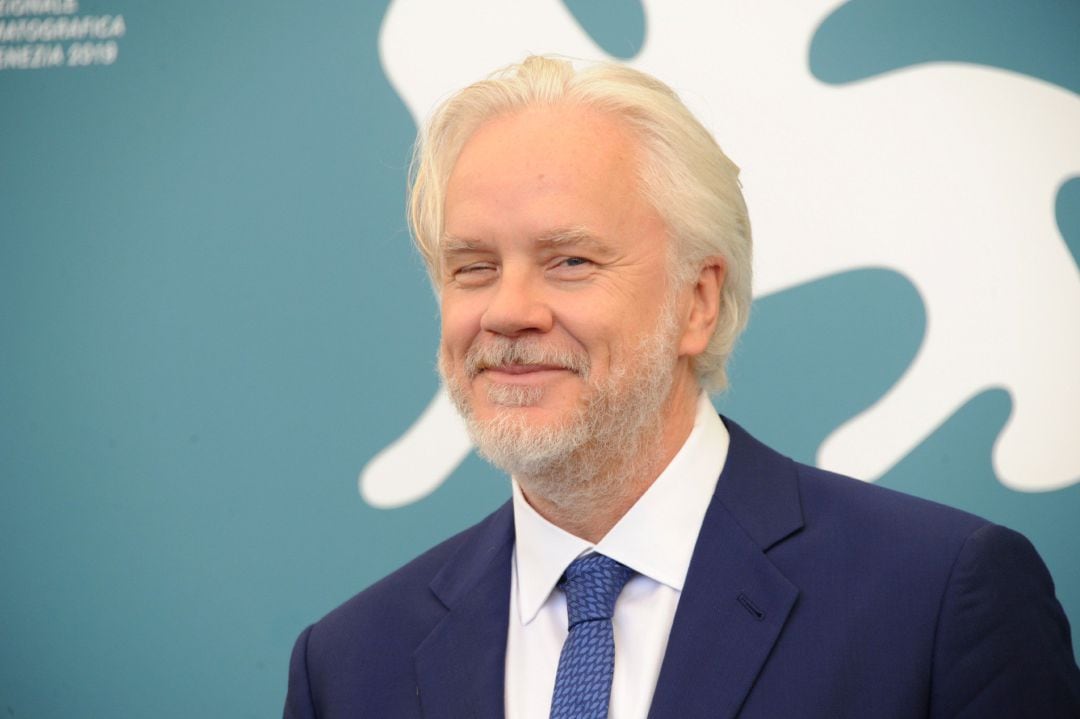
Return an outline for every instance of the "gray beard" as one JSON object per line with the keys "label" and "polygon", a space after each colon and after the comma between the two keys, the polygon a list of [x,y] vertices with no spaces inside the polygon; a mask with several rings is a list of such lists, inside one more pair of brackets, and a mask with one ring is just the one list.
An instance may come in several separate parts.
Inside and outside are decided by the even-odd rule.
{"label": "gray beard", "polygon": [[[662,413],[672,388],[677,352],[677,329],[673,298],[666,302],[656,329],[633,352],[639,363],[631,377],[624,367],[617,367],[603,383],[590,383],[588,357],[583,353],[553,355],[534,340],[499,338],[471,348],[465,359],[467,379],[449,376],[443,361],[438,364],[450,396],[464,420],[480,455],[515,478],[529,496],[539,496],[571,513],[575,507],[585,514],[595,502],[624,494],[638,473],[654,468],[661,449]],[[469,399],[469,383],[484,366],[497,365],[506,361],[567,366],[580,373],[589,389],[586,396],[563,425],[535,427],[512,408],[533,405],[541,399],[544,388],[495,385],[488,389],[488,401],[507,408],[488,420],[476,420]]]}

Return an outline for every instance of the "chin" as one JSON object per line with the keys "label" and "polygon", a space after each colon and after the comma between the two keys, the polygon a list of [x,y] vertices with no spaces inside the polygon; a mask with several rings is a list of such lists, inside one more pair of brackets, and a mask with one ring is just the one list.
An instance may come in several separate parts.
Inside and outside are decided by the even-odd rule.
{"label": "chin", "polygon": [[525,426],[539,428],[556,428],[565,424],[569,418],[573,415],[572,411],[564,407],[551,407],[541,403],[530,404],[494,403],[490,401],[484,401],[481,406],[474,405],[474,415],[478,421],[490,421],[499,418],[513,418]]}

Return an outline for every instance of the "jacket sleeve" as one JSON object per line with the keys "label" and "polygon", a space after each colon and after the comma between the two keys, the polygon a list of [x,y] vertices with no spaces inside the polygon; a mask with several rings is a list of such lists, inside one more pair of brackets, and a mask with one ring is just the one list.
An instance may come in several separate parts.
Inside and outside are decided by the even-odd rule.
{"label": "jacket sleeve", "polygon": [[990,523],[970,534],[956,559],[943,599],[938,619],[933,660],[930,715],[936,719],[989,719],[1000,717],[1080,718],[1080,676],[1072,649],[1069,624],[1055,595],[1052,578],[1029,540],[1013,531]]}
{"label": "jacket sleeve", "polygon": [[287,694],[283,715],[284,719],[315,719],[316,716],[311,696],[307,665],[307,648],[309,636],[313,627],[309,626],[300,634],[293,648],[290,663]]}

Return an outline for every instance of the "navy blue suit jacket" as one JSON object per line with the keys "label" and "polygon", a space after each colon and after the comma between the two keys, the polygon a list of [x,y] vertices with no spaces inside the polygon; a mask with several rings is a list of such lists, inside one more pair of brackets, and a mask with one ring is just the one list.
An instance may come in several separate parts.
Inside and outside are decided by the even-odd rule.
{"label": "navy blue suit jacket", "polygon": [[[878,719],[924,717],[1080,717],[1080,682],[1067,623],[1046,568],[1028,541],[1017,533],[962,512],[793,462],[762,445],[726,419],[731,436],[729,455],[701,529],[677,611],[651,709],[650,717]],[[293,719],[348,717],[501,717],[513,533],[512,509],[508,503],[480,523],[441,544],[345,603],[299,635],[292,657],[285,716]]]}

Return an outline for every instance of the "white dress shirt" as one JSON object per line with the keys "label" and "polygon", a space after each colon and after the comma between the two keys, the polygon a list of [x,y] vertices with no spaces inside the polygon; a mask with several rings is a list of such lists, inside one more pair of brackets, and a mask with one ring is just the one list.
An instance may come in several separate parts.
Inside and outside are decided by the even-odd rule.
{"label": "white dress shirt", "polygon": [[565,596],[554,587],[568,565],[577,557],[592,550],[612,558],[636,571],[619,596],[614,611],[615,664],[609,712],[616,719],[646,718],[650,706],[677,606],[699,531],[727,455],[729,436],[706,393],[699,398],[695,424],[685,443],[653,484],[596,546],[565,531],[545,520],[528,504],[515,480],[513,484],[513,506],[516,536],[512,570],[505,681],[505,707],[507,719],[548,719],[560,652],[568,632]]}

